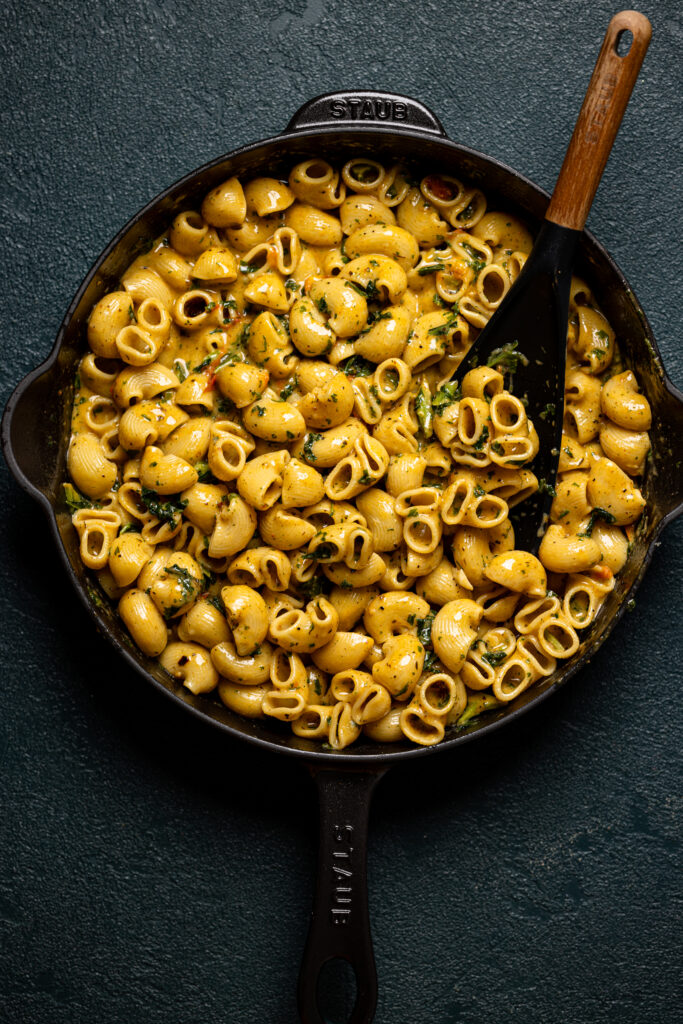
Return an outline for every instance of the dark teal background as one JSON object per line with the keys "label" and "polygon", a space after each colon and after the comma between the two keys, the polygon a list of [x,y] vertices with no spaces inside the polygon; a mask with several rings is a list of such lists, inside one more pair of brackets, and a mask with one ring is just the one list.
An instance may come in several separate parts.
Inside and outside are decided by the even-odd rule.
{"label": "dark teal background", "polygon": [[[312,786],[300,767],[229,742],[182,714],[123,668],[77,602],[50,544],[42,516],[1,466],[3,552],[0,581],[3,664],[0,715],[0,1021],[18,1024],[294,1024],[296,974],[307,926],[315,858],[316,811]],[[551,189],[608,19],[617,7],[605,2],[331,2],[295,0],[44,3],[12,1],[5,9],[0,45],[2,85],[2,404],[21,377],[48,354],[67,304],[91,263],[117,229],[162,187],[222,152],[279,131],[306,98],[335,88],[383,88],[416,96],[433,108],[453,138],[501,159]],[[681,577],[681,522],[666,531],[631,614],[626,616],[591,664],[564,690],[490,745],[392,771],[376,793],[371,830],[370,895],[380,987],[380,1024],[656,1024],[675,1020],[680,1002],[680,887]],[[681,12],[676,2],[650,2],[654,39],[588,222],[627,276],[651,320],[669,374],[683,387],[680,323],[681,240]]]}

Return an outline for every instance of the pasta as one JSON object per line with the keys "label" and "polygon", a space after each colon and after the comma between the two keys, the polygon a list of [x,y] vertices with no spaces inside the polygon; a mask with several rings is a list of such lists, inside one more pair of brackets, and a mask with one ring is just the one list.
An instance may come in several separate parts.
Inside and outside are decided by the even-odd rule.
{"label": "pasta", "polygon": [[517,549],[509,511],[544,485],[532,472],[539,441],[522,397],[513,393],[516,352],[468,372],[459,386],[452,379],[464,355],[516,279],[533,244],[526,226],[505,212],[487,209],[486,195],[450,174],[413,175],[407,168],[354,157],[338,169],[318,157],[293,166],[287,181],[265,176],[221,182],[196,209],[178,212],[168,231],[132,262],[116,289],[92,309],[75,391],[65,493],[85,566],[97,575],[136,645],[181,685],[246,717],[269,719],[301,738],[341,750],[360,738],[430,745],[492,708],[507,704],[574,655],[628,557],[630,539],[646,504],[638,484],[647,467],[651,410],[634,373],[621,365],[615,334],[584,282],[572,281],[562,444],[553,506],[537,555]]}

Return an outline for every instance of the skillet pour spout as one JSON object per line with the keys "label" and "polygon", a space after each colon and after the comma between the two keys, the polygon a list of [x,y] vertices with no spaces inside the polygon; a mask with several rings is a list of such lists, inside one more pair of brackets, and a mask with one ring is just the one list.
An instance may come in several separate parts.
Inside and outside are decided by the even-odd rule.
{"label": "skillet pour spout", "polygon": [[643,485],[649,508],[639,524],[627,567],[571,663],[503,707],[451,734],[437,747],[359,743],[349,752],[328,751],[262,721],[241,719],[220,704],[195,696],[160,669],[156,662],[132,650],[115,611],[100,599],[94,579],[81,563],[76,535],[59,486],[65,477],[74,378],[89,310],[107,292],[115,289],[126,266],[166,227],[175,210],[195,208],[207,191],[233,175],[251,176],[258,172],[282,176],[293,162],[315,156],[338,161],[341,156],[371,154],[381,160],[426,164],[481,185],[494,202],[518,215],[537,229],[548,206],[548,195],[530,181],[494,159],[450,140],[437,117],[418,101],[396,94],[349,90],[318,96],[297,111],[283,134],[245,146],[202,166],[161,193],[121,230],[91,268],[70,305],[48,359],[19,384],[9,400],[2,420],[2,443],[6,461],[17,480],[42,507],[70,579],[95,623],[129,666],[165,696],[230,737],[298,759],[314,771],[320,799],[320,861],[313,916],[299,983],[300,1017],[309,1024],[322,1021],[314,990],[323,963],[339,957],[349,960],[356,972],[358,997],[351,1021],[356,1024],[373,1020],[377,989],[368,912],[365,873],[366,834],[369,802],[378,779],[394,762],[437,754],[495,733],[567,682],[606,639],[642,580],[662,528],[683,510],[683,473],[674,453],[683,429],[683,396],[668,380],[645,313],[613,260],[589,232],[581,233],[577,257],[577,273],[589,280],[618,337],[625,362],[634,369],[653,409],[652,454]]}

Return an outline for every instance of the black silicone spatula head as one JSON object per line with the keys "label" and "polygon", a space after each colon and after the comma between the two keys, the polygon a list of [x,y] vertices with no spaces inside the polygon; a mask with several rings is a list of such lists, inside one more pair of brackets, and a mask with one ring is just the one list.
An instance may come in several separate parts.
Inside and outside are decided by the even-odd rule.
{"label": "black silicone spatula head", "polygon": [[460,365],[454,378],[460,381],[471,368],[485,364],[496,366],[507,373],[506,386],[524,401],[539,438],[539,450],[530,467],[539,480],[539,490],[514,509],[515,547],[536,552],[544,531],[554,491],[563,421],[567,326],[571,270],[576,247],[652,34],[649,20],[635,11],[623,11],[611,19],[541,231],[520,275]]}
{"label": "black silicone spatula head", "polygon": [[539,481],[539,489],[512,510],[516,549],[535,551],[540,543],[554,491],[562,429],[565,376],[567,324],[572,261],[580,233],[545,221],[521,274],[458,368],[457,375],[459,381],[474,366],[488,364],[498,369],[505,375],[505,386],[524,402],[539,438],[539,450],[530,467]]}

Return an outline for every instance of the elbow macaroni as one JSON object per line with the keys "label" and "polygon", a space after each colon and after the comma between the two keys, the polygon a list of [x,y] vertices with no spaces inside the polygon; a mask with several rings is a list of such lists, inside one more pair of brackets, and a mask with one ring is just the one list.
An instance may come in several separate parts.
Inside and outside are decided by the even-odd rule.
{"label": "elbow macaroni", "polygon": [[267,176],[218,183],[198,209],[178,213],[167,233],[126,269],[119,288],[100,299],[90,313],[74,403],[65,490],[84,565],[98,574],[136,645],[194,694],[212,694],[237,715],[274,720],[297,736],[342,749],[360,738],[432,745],[485,709],[509,702],[574,654],[628,558],[629,542],[646,502],[639,484],[647,470],[652,412],[633,371],[623,368],[614,332],[584,281],[572,279],[562,443],[555,499],[537,557],[516,548],[509,511],[541,486],[530,466],[539,448],[536,430],[500,370],[480,365],[454,387],[453,372],[518,275],[533,244],[525,225],[507,213],[487,210],[486,196],[451,175],[429,174],[416,184],[402,168],[355,156],[340,169],[317,157],[298,162],[286,182]]}

